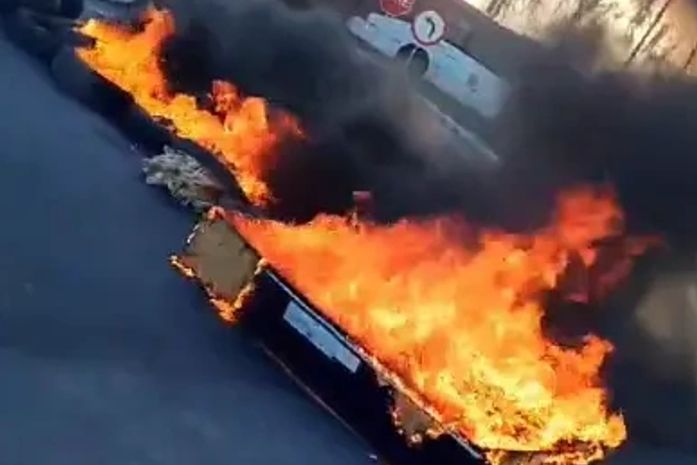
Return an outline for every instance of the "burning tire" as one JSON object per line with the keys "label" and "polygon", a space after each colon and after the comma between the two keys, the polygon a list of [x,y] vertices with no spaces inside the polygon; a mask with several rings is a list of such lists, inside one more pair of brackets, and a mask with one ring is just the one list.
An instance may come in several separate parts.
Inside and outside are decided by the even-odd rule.
{"label": "burning tire", "polygon": [[67,93],[93,109],[119,121],[132,107],[132,100],[130,96],[95,73],[80,60],[73,49],[65,47],[61,49],[52,60],[51,67],[51,72],[59,87]]}

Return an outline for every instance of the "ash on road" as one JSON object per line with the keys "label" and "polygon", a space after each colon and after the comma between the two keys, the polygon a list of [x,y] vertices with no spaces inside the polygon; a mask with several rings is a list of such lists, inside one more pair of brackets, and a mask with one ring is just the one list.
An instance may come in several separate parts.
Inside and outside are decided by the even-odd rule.
{"label": "ash on road", "polygon": [[169,268],[167,255],[179,249],[192,224],[192,217],[140,180],[140,163],[127,142],[105,122],[58,93],[42,70],[0,38],[0,209],[4,214],[0,238],[0,458],[2,465],[129,465],[133,464],[356,465],[371,463],[366,447],[302,395],[239,331],[224,327],[205,306],[201,294]]}

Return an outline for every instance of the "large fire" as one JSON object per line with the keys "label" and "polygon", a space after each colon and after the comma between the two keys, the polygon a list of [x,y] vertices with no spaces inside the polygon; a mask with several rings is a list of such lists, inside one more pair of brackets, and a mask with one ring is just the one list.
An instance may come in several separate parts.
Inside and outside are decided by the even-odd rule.
{"label": "large fire", "polygon": [[264,178],[264,167],[273,165],[274,148],[283,137],[300,135],[296,121],[285,113],[277,112],[272,119],[264,99],[251,97],[243,98],[234,86],[227,82],[213,81],[210,96],[214,106],[211,110],[201,109],[194,96],[171,92],[160,66],[161,50],[165,40],[176,32],[172,15],[162,11],[152,10],[148,13],[144,29],[137,33],[127,28],[93,20],[88,22],[81,28],[81,32],[95,40],[94,47],[78,49],[77,53],[81,59],[105,78],[132,95],[134,101],[150,115],[165,122],[175,133],[183,138],[193,140],[213,153],[232,169],[242,189],[250,200],[257,205],[267,205],[273,201],[271,193],[266,185],[260,180]]}
{"label": "large fire", "polygon": [[[602,456],[601,447],[616,448],[627,435],[621,416],[608,413],[605,393],[597,374],[612,345],[589,334],[577,347],[563,347],[546,338],[542,326],[544,292],[555,288],[575,258],[591,268],[598,257],[597,242],[621,233],[622,215],[609,194],[584,188],[563,196],[550,226],[527,236],[496,231],[473,232],[457,218],[439,218],[427,221],[404,221],[388,226],[352,222],[342,217],[322,216],[302,226],[250,219],[234,214],[228,218],[272,265],[402,382],[447,428],[458,432],[486,450],[547,451],[569,443],[585,443],[582,458],[565,464],[587,462],[589,455]],[[627,255],[643,252],[643,243],[624,242]]]}
{"label": "large fire", "polygon": [[[223,214],[267,261],[373,358],[376,367],[447,430],[461,435],[488,452],[491,463],[502,463],[514,453],[536,452],[537,463],[575,465],[599,459],[626,439],[626,429],[621,415],[610,412],[599,372],[612,347],[609,342],[589,334],[572,346],[564,346],[549,338],[543,329],[544,301],[549,291],[558,290],[570,271],[591,270],[598,275],[591,281],[606,289],[627,273],[633,257],[643,252],[647,242],[624,237],[623,215],[608,188],[581,187],[562,195],[548,225],[533,233],[515,234],[473,227],[460,217],[445,217],[422,220],[404,220],[391,225],[379,225],[349,217],[320,215],[309,223],[296,225],[245,217],[232,211]],[[161,45],[174,31],[173,19],[166,11],[151,11],[141,31],[90,20],[81,31],[97,40],[93,48],[79,50],[79,56],[102,76],[133,95],[135,101],[153,117],[167,121],[173,131],[208,148],[230,166],[250,200],[260,206],[273,200],[273,193],[263,181],[265,171],[272,165],[277,142],[288,134],[299,134],[292,117],[269,118],[267,105],[259,98],[243,98],[230,83],[216,82],[211,90],[216,110],[202,110],[191,96],[171,93],[159,65]],[[587,298],[593,288],[575,286],[566,296],[573,299]],[[602,263],[610,242],[612,251],[610,263]]]}

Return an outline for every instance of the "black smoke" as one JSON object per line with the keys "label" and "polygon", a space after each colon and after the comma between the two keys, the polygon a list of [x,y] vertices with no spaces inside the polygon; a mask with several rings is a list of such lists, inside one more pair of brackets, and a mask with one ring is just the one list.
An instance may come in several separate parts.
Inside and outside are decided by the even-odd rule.
{"label": "black smoke", "polygon": [[[653,332],[665,305],[676,311],[670,328],[693,328],[682,321],[694,312],[689,296],[691,283],[697,281],[694,259],[697,240],[697,84],[679,75],[642,76],[621,71],[589,71],[599,44],[573,41],[574,48],[542,50],[510,77],[513,89],[509,105],[490,129],[489,141],[503,161],[497,171],[480,171],[461,153],[449,149],[443,133],[431,128],[432,119],[413,96],[412,83],[391,68],[383,69],[360,55],[339,18],[325,11],[298,12],[269,1],[215,8],[210,2],[172,2],[179,24],[177,35],[168,43],[163,65],[175,87],[204,96],[212,79],[220,78],[234,81],[245,93],[260,95],[298,116],[309,134],[306,141],[285,146],[281,162],[269,179],[282,202],[275,215],[303,220],[319,211],[344,212],[352,207],[352,190],[370,190],[375,194],[375,216],[386,221],[402,216],[457,212],[484,223],[516,229],[535,227],[546,221],[559,191],[582,182],[607,183],[615,186],[632,231],[662,235],[671,253],[658,266],[653,262],[625,291],[614,298],[606,310],[591,323],[618,345],[616,362],[609,368],[617,407],[625,407],[632,436],[642,441],[697,450],[695,334],[683,334],[680,339],[668,330],[663,340]],[[668,276],[680,276],[681,287],[675,288]],[[666,288],[675,290],[671,297],[661,297]]]}
{"label": "black smoke", "polygon": [[[307,143],[288,147],[270,181],[284,201],[282,212],[305,219],[318,211],[341,211],[351,207],[353,189],[374,191],[378,216],[386,218],[459,210],[479,221],[515,228],[535,226],[545,221],[558,190],[583,182],[609,182],[615,186],[635,230],[656,231],[684,244],[697,239],[697,222],[690,212],[697,197],[697,158],[693,154],[697,139],[697,85],[680,77],[642,78],[617,71],[585,75],[575,72],[569,65],[569,54],[539,53],[512,78],[515,90],[507,109],[497,122],[490,141],[505,162],[491,178],[472,171],[462,155],[444,151],[443,134],[435,135],[424,128],[424,109],[414,100],[408,80],[389,69],[384,69],[359,54],[340,19],[326,11],[297,12],[275,2],[265,1],[214,7],[212,2],[174,3],[179,26],[177,35],[168,45],[164,61],[174,84],[192,92],[205,93],[212,78],[230,79],[250,94],[261,95],[300,118],[309,135]],[[574,57],[589,63],[598,44],[574,49]]]}
{"label": "black smoke", "polygon": [[581,181],[608,182],[615,186],[634,231],[656,232],[668,238],[671,243],[692,246],[697,238],[697,215],[692,213],[697,197],[697,153],[697,85],[692,81],[679,77],[640,77],[622,73],[607,73],[586,77],[574,73],[554,62],[533,65],[523,72],[517,92],[515,106],[503,127],[502,136],[506,141],[500,152],[506,155],[505,183],[513,192],[505,197],[529,196],[529,202],[544,202],[550,192]]}
{"label": "black smoke", "polygon": [[[352,191],[369,190],[375,194],[375,216],[386,221],[407,215],[427,214],[460,208],[476,195],[464,196],[463,192],[474,191],[478,182],[461,156],[443,157],[443,150],[453,151],[442,129],[434,128],[434,120],[424,123],[423,107],[414,97],[408,77],[358,52],[341,19],[330,12],[317,10],[298,12],[276,2],[263,1],[216,7],[209,2],[171,3],[177,17],[178,34],[166,45],[163,64],[175,89],[204,95],[212,79],[221,78],[231,80],[247,94],[264,96],[267,100],[299,117],[308,135],[304,143],[290,143],[284,148],[280,163],[268,180],[283,203],[273,213],[299,220],[310,218],[319,211],[344,212],[352,207]],[[473,210],[477,203],[469,202]]]}

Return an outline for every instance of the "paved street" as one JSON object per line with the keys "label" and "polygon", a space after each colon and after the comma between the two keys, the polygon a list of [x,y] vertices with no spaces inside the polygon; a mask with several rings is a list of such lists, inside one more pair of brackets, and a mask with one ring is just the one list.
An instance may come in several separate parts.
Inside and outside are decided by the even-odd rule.
{"label": "paved street", "polygon": [[305,397],[261,353],[243,333],[223,326],[207,308],[195,286],[182,280],[168,265],[167,256],[180,247],[192,224],[192,217],[139,179],[139,162],[128,143],[102,120],[56,92],[40,68],[0,38],[0,141],[0,208],[4,213],[0,244],[0,465],[178,465],[354,465],[370,463],[365,446]]}

